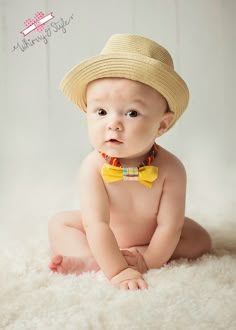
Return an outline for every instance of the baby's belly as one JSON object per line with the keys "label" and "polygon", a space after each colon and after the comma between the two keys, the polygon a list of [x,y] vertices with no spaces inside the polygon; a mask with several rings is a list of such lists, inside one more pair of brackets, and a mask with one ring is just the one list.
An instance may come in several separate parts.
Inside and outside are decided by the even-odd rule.
{"label": "baby's belly", "polygon": [[123,221],[113,221],[109,224],[116,238],[118,244],[120,248],[126,248],[134,246],[143,245],[148,245],[152,237],[157,225],[156,220],[151,220],[143,219],[143,221],[133,221],[129,219],[123,219]]}

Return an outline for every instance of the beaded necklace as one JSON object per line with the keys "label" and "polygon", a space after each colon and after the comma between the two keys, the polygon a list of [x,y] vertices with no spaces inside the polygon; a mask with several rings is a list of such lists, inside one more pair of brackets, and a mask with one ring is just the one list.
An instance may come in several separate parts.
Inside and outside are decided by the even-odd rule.
{"label": "beaded necklace", "polygon": [[[149,166],[155,158],[157,154],[158,150],[158,146],[155,142],[151,149],[147,157],[141,164],[137,166],[138,169],[145,166]],[[111,165],[116,167],[120,167],[121,168],[122,166],[118,158],[109,156],[102,152],[100,152],[100,155]]]}

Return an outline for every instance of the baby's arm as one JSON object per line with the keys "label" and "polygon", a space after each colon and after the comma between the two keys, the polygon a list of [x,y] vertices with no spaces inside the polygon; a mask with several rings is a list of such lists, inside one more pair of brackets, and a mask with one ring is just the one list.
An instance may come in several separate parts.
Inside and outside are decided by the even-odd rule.
{"label": "baby's arm", "polygon": [[88,243],[93,254],[97,262],[108,279],[115,285],[119,287],[128,289],[144,287],[146,284],[140,273],[129,267],[119,248],[115,237],[109,225],[110,217],[109,206],[109,202],[102,178],[96,165],[92,161],[91,157],[87,157],[81,167],[80,174],[80,192],[81,210],[84,228],[86,232]]}
{"label": "baby's arm", "polygon": [[173,163],[168,170],[168,174],[165,179],[164,185],[157,218],[157,223],[158,225],[155,231],[148,247],[143,254],[146,264],[149,269],[162,267],[171,257],[180,239],[182,228],[184,223],[185,209],[186,185],[186,173],[182,163],[175,158]]}

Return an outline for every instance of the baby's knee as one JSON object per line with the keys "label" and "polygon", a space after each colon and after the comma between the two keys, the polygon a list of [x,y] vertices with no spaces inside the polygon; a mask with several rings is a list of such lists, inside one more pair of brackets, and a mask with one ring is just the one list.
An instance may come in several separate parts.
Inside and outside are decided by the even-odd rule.
{"label": "baby's knee", "polygon": [[56,222],[56,223],[61,222],[63,222],[65,218],[67,213],[66,211],[64,211],[56,213],[50,218],[49,223],[53,223],[52,224]]}
{"label": "baby's knee", "polygon": [[211,238],[209,234],[205,229],[204,232],[203,231],[201,240],[202,244],[202,251],[203,255],[205,253],[209,253],[211,250],[212,246],[212,242]]}
{"label": "baby's knee", "polygon": [[48,226],[49,230],[55,229],[54,228],[59,226],[64,225],[65,220],[65,216],[64,212],[60,212],[55,214],[49,219],[48,224]]}
{"label": "baby's knee", "polygon": [[82,223],[80,211],[62,211],[57,213],[49,219],[49,223],[48,224],[49,230],[52,230],[59,227],[63,227],[65,226],[77,228],[77,229],[81,229]]}
{"label": "baby's knee", "polygon": [[196,258],[201,256],[205,254],[210,252],[212,244],[210,235],[209,234],[205,229],[201,228],[195,238],[196,238],[196,244],[194,245],[193,252],[193,257]]}

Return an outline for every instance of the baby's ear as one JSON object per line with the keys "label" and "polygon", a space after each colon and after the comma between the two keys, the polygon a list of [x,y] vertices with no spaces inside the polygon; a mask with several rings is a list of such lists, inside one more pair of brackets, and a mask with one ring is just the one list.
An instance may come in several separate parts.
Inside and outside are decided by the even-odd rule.
{"label": "baby's ear", "polygon": [[160,122],[156,137],[158,137],[162,135],[166,132],[173,122],[175,118],[175,114],[173,112],[169,111],[164,113]]}

